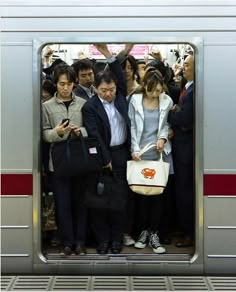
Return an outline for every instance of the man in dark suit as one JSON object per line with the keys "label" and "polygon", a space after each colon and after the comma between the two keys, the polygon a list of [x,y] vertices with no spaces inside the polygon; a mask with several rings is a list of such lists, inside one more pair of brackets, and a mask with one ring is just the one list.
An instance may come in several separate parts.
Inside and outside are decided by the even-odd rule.
{"label": "man in dark suit", "polygon": [[[130,157],[130,122],[128,116],[128,111],[126,99],[126,89],[124,76],[119,62],[109,51],[106,45],[100,44],[96,47],[108,60],[110,70],[101,71],[96,75],[94,84],[96,93],[92,98],[87,101],[82,110],[84,125],[86,128],[89,136],[97,138],[101,146],[104,169],[113,173],[113,175],[126,182],[126,164]],[[125,215],[125,211],[110,211],[95,209],[92,212],[93,228],[98,245],[96,250],[100,254],[106,254],[110,246],[112,253],[120,253],[122,246],[124,224],[123,220]],[[128,184],[127,191],[128,193]]]}
{"label": "man in dark suit", "polygon": [[194,225],[194,168],[193,170],[194,162],[194,131],[193,127],[194,117],[194,109],[193,105],[194,87],[193,81],[194,75],[194,59],[193,55],[188,55],[184,61],[183,70],[183,76],[186,78],[187,82],[185,86],[186,91],[180,98],[178,105],[175,105],[169,113],[168,120],[174,132],[173,142],[172,143],[175,170],[176,190],[176,200],[177,214],[180,225],[184,233],[183,239],[176,243],[176,247],[185,247],[193,245]]}
{"label": "man in dark suit", "polygon": [[88,59],[82,59],[72,64],[73,69],[74,68],[77,78],[78,83],[75,89],[74,90],[75,95],[84,98],[82,99],[88,100],[95,94],[93,85],[94,81],[94,72],[93,63]]}

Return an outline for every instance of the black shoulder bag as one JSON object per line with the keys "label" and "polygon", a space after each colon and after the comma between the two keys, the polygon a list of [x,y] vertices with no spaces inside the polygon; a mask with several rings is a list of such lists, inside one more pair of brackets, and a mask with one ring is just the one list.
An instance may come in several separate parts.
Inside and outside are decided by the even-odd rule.
{"label": "black shoulder bag", "polygon": [[54,175],[58,177],[71,177],[81,175],[86,175],[90,173],[96,172],[100,172],[102,168],[102,163],[101,150],[100,145],[96,138],[87,137],[83,137],[81,131],[79,136],[73,135],[72,130],[65,141],[55,143],[52,147],[52,152],[51,152],[54,171]]}

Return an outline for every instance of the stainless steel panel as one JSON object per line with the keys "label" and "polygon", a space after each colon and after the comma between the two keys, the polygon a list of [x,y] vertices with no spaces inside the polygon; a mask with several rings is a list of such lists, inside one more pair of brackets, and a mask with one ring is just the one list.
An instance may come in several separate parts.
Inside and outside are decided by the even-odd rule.
{"label": "stainless steel panel", "polygon": [[234,255],[236,258],[236,246],[235,248],[236,242],[236,230],[226,229],[218,229],[212,230],[214,229],[208,229],[205,238],[205,253],[207,256],[213,254],[218,255],[216,254],[223,255]]}
{"label": "stainless steel panel", "polygon": [[236,201],[236,197],[204,197],[204,213],[205,217],[204,228],[204,269],[206,273],[216,273],[221,274],[236,273],[236,251],[235,247],[236,237],[235,227],[236,227],[235,219]]}
{"label": "stainless steel panel", "polygon": [[32,196],[5,196],[1,198],[1,212],[1,222],[3,227],[1,231],[1,243],[2,263],[1,267],[3,272],[12,272],[10,273],[19,272],[32,272],[32,255],[33,245],[32,238],[33,240],[32,227]]}
{"label": "stainless steel panel", "polygon": [[32,227],[32,196],[23,197],[21,196],[4,196],[6,197],[1,197],[1,225],[4,226],[15,226],[27,226]]}
{"label": "stainless steel panel", "polygon": [[33,255],[32,254],[32,230],[30,229],[2,229],[1,232],[1,253],[4,254],[16,254],[14,253],[20,254],[20,253]]}
{"label": "stainless steel panel", "polygon": [[33,118],[32,111],[33,107],[32,84],[32,47],[28,46],[3,46],[1,49],[1,70],[5,73],[1,75],[1,90],[2,94],[1,105],[1,164],[2,169],[32,169],[32,159],[33,155],[32,150],[33,149],[32,144],[33,140],[32,136],[33,128]]}
{"label": "stainless steel panel", "polygon": [[[204,225],[206,229],[209,226],[232,226],[232,227],[236,226],[235,214],[236,206],[236,196],[226,197],[227,196],[223,196],[221,197],[204,197]],[[207,237],[207,230],[205,230],[205,234]]]}
{"label": "stainless steel panel", "polygon": [[4,274],[12,274],[21,273],[23,274],[32,273],[32,256],[11,256],[7,257],[2,257],[1,260],[1,272]]}
{"label": "stainless steel panel", "polygon": [[[67,5],[59,2],[54,6],[49,4],[46,0],[41,0],[43,1],[24,2],[24,5],[11,5],[8,0],[8,10],[2,4],[2,15],[6,16],[10,15],[15,17],[19,17],[23,14],[28,17],[34,15],[37,17],[41,16],[43,10],[43,15],[50,17],[57,15],[62,16],[66,15],[71,16],[88,17],[92,15],[98,17],[102,15],[122,15],[131,17],[136,16],[142,16],[144,15],[149,16],[154,15],[164,17],[172,16],[179,17],[186,15],[191,15],[195,17],[199,15],[210,16],[235,16],[234,8],[235,6],[233,1],[228,0],[222,1],[212,1],[208,2],[192,0],[187,2],[182,0],[177,2],[175,1],[161,1],[149,0],[144,5],[142,0],[136,0],[134,3],[123,0],[114,0],[111,2],[106,0],[100,1],[87,1],[83,3],[71,1],[67,1]],[[133,5],[136,9],[126,9]],[[172,7],[174,4],[174,10]]]}
{"label": "stainless steel panel", "polygon": [[234,258],[208,258],[204,263],[204,267],[205,273],[210,275],[212,274],[219,275],[223,275],[227,276],[231,275],[235,275],[236,271],[236,259]]}
{"label": "stainless steel panel", "polygon": [[[204,52],[205,56],[204,61],[204,127],[204,169],[212,170],[217,170],[221,175],[222,169],[233,170],[236,174],[236,156],[234,155],[236,147],[236,140],[235,135],[231,135],[234,131],[234,125],[236,124],[235,105],[235,96],[231,93],[231,87],[226,84],[234,84],[235,80],[234,75],[234,69],[236,65],[236,58],[234,58],[236,47],[236,43],[233,45],[221,45],[221,44],[204,48]],[[217,76],[212,72],[219,72],[219,70],[222,72],[227,72],[227,78],[222,78],[221,80],[226,86],[217,86]],[[216,57],[221,55],[227,56],[227,63],[221,58]],[[225,97],[227,101],[226,104],[222,106],[222,101]],[[236,36],[234,36],[234,41],[236,40]],[[227,142],[227,151],[225,146]]]}
{"label": "stainless steel panel", "polygon": [[[73,30],[74,32],[79,31],[91,32],[92,31],[96,32],[101,31],[141,31],[137,26],[137,21],[130,21],[130,18],[124,16],[124,9],[120,8],[123,13],[115,13],[114,12],[120,10],[116,8],[112,13],[112,10],[109,11],[110,15],[103,14],[103,18],[101,22],[99,18],[88,16],[85,21],[81,21],[81,18],[76,15],[72,15],[71,17],[63,17],[58,21],[51,17],[46,17],[41,13],[42,17],[35,18],[31,17],[17,20],[17,27],[15,18],[9,18],[4,26],[1,30],[8,32],[14,31],[23,32],[28,32],[33,31],[37,32],[44,31],[48,31],[49,26],[51,31],[66,32]],[[173,26],[172,17],[164,17],[158,18],[154,13],[145,15],[145,10],[144,8],[142,16],[138,16],[138,12],[134,17],[138,18],[141,23],[142,21],[142,31],[155,31],[156,29],[155,24],[159,26],[163,32],[172,30],[177,31],[209,31],[209,30],[217,32],[222,31],[233,31],[236,26],[236,21],[235,16],[222,18],[223,17],[213,17],[209,18],[198,16],[196,22],[192,22],[192,15],[185,16],[185,22],[190,24],[183,28],[183,21],[182,17],[175,17],[174,28]],[[111,23],[112,21],[116,26],[112,28]],[[71,23],[73,23],[73,28],[71,27]],[[114,17],[111,16],[114,13]],[[119,27],[117,26],[119,22]],[[48,21],[41,21],[46,20]]]}

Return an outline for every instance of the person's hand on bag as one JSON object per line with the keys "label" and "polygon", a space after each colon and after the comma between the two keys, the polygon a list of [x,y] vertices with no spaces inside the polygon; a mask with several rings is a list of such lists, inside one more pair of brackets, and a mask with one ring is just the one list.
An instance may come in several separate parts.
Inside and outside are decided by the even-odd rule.
{"label": "person's hand on bag", "polygon": [[132,155],[132,159],[136,161],[140,161],[141,159],[138,153],[136,153]]}
{"label": "person's hand on bag", "polygon": [[110,163],[104,166],[102,167],[104,168],[108,168],[111,172],[112,170],[112,163],[110,161]]}
{"label": "person's hand on bag", "polygon": [[162,138],[158,140],[156,144],[157,146],[157,150],[158,152],[162,152],[164,148],[164,145],[166,141],[166,140]]}

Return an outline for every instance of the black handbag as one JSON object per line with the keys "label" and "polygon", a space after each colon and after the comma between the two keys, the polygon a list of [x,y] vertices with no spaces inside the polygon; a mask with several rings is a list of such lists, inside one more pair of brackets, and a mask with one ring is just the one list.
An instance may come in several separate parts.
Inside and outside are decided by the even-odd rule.
{"label": "black handbag", "polygon": [[109,172],[103,173],[98,174],[98,173],[91,176],[87,178],[87,180],[84,197],[84,202],[87,207],[93,209],[103,209],[117,211],[123,211],[126,207],[129,189],[128,185],[126,180],[123,180],[113,174],[112,172],[108,173]]}
{"label": "black handbag", "polygon": [[71,177],[81,175],[86,175],[90,173],[96,172],[100,172],[102,168],[102,161],[101,150],[100,145],[96,138],[83,137],[81,132],[79,136],[73,135],[72,130],[66,140],[61,142],[55,143],[52,147],[52,152],[51,152],[54,171],[54,175],[58,177]]}

